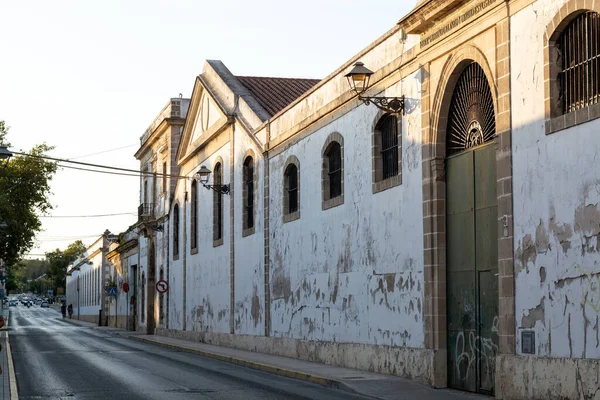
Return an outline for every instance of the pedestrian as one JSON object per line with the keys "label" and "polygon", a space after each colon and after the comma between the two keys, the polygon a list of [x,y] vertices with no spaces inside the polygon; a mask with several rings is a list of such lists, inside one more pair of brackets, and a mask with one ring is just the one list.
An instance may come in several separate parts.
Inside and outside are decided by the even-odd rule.
{"label": "pedestrian", "polygon": [[61,311],[62,317],[64,320],[66,317],[66,304],[63,300],[61,307]]}
{"label": "pedestrian", "polygon": [[72,319],[73,311],[73,306],[74,305],[70,304],[69,303],[68,310],[69,319]]}

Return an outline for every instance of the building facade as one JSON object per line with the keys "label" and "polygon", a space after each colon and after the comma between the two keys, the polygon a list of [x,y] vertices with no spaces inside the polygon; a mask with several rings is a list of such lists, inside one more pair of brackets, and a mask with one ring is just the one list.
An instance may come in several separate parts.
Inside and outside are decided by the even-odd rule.
{"label": "building facade", "polygon": [[[219,61],[208,61],[196,81],[179,143],[172,161],[178,168],[162,223],[165,240],[140,252],[156,260],[164,253],[169,289],[157,312],[157,293],[149,286],[147,314],[154,313],[155,333],[402,376],[436,387],[448,387],[513,399],[592,398],[597,393],[600,364],[599,325],[600,273],[598,249],[600,230],[600,172],[595,168],[600,124],[600,5],[597,0],[423,0],[396,26],[322,80],[236,77]],[[388,113],[359,99],[344,77],[358,60],[374,72],[365,96],[405,97],[402,113]]]}
{"label": "building facade", "polygon": [[139,246],[139,266],[136,270],[135,300],[136,330],[153,333],[158,324],[166,324],[165,313],[169,305],[168,296],[159,294],[155,291],[155,283],[169,275],[171,263],[166,239],[169,233],[169,226],[166,222],[173,199],[173,194],[178,177],[180,168],[175,161],[175,153],[179,145],[182,129],[189,106],[189,99],[172,98],[161,111],[140,139],[140,147],[134,156],[140,161],[140,202],[137,227]]}
{"label": "building facade", "polygon": [[[106,326],[111,310],[110,306],[112,302],[108,296],[105,288],[110,280],[114,280],[114,268],[107,258],[110,243],[118,238],[107,230],[91,245],[87,248],[85,252],[67,268],[66,279],[66,304],[73,306],[73,318]],[[113,308],[113,317],[115,312]]]}

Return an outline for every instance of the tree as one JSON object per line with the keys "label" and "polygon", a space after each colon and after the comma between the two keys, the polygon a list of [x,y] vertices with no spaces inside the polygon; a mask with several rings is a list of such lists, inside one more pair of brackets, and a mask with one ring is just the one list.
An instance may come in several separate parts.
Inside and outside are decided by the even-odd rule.
{"label": "tree", "polygon": [[[57,164],[32,157],[12,157],[4,168],[0,164],[0,222],[5,222],[8,226],[0,229],[0,257],[9,268],[17,264],[24,254],[33,247],[36,233],[40,231],[42,225],[39,216],[46,214],[52,207],[49,201],[50,189],[50,182],[57,169]],[[8,128],[4,121],[0,121],[0,145],[8,147],[11,146],[7,140]],[[53,148],[45,144],[41,144],[34,147],[29,154],[36,156],[43,156]]]}
{"label": "tree", "polygon": [[66,277],[66,270],[69,265],[86,252],[86,247],[81,240],[77,240],[68,246],[66,250],[55,249],[55,251],[46,253],[46,260],[49,261],[45,271],[47,279],[50,281],[54,288],[65,287]]}

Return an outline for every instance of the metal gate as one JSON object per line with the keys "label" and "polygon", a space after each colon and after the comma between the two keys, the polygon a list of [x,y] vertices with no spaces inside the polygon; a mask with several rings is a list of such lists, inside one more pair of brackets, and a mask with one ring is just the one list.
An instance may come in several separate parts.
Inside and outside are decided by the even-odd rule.
{"label": "metal gate", "polygon": [[450,109],[447,144],[449,156],[446,161],[447,231],[447,303],[448,383],[450,387],[475,392],[494,394],[495,360],[498,349],[498,300],[497,247],[498,238],[496,182],[496,157],[495,146],[489,143],[495,132],[493,104],[485,76],[479,66],[474,63],[465,69],[457,84]]}

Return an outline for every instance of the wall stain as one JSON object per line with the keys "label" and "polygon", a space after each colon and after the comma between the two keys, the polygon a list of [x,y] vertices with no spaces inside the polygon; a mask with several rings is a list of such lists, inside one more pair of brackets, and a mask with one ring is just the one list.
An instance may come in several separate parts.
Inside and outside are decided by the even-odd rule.
{"label": "wall stain", "polygon": [[261,320],[262,318],[261,307],[261,303],[258,294],[258,290],[256,285],[254,285],[252,301],[251,308],[251,316],[254,323],[254,327],[257,328],[256,327]]}
{"label": "wall stain", "polygon": [[546,271],[545,267],[541,266],[539,270],[540,279],[540,283],[545,283],[546,279]]}
{"label": "wall stain", "polygon": [[275,261],[274,259],[275,267],[273,272],[272,293],[272,300],[280,299],[284,299],[286,303],[291,295],[291,284],[290,279],[285,270],[283,264],[282,256],[278,248],[275,253]]}
{"label": "wall stain", "polygon": [[528,329],[534,328],[537,321],[542,322],[546,327],[545,316],[545,295],[540,301],[539,305],[534,308],[528,310],[528,315],[523,315],[521,322],[521,327]]}

